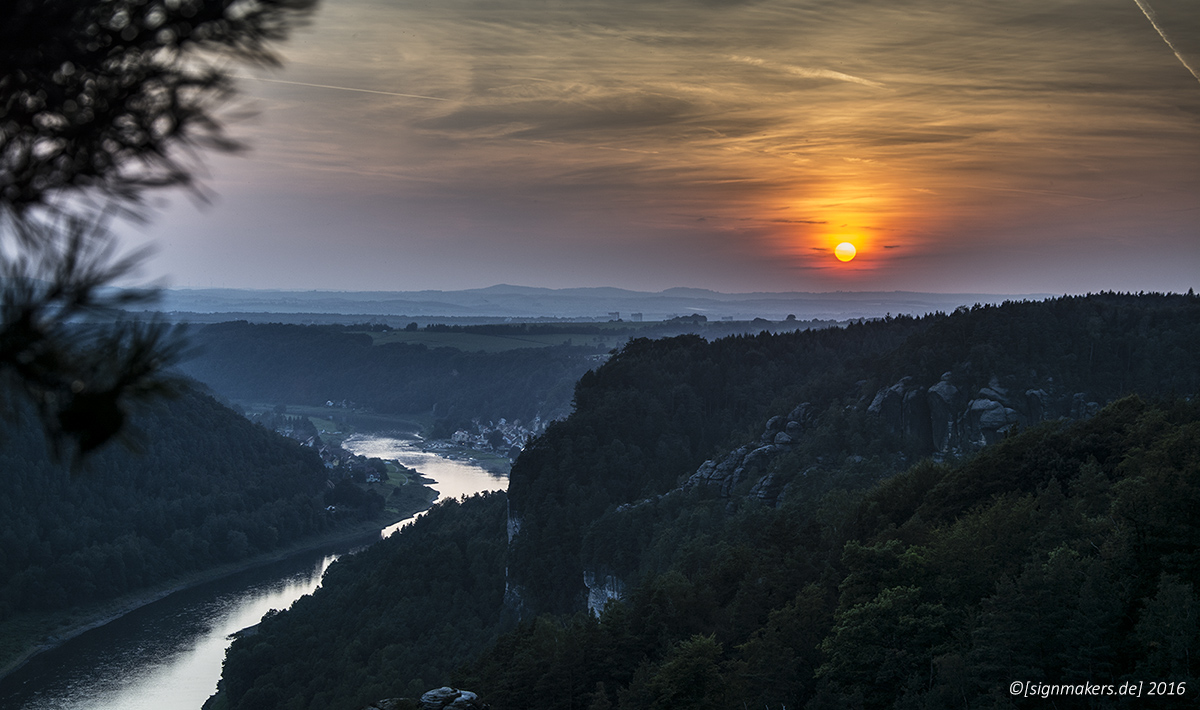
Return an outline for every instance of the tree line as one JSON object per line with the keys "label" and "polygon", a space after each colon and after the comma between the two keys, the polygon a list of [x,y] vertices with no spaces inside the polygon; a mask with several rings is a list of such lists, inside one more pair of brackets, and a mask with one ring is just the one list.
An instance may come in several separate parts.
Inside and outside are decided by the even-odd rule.
{"label": "tree line", "polygon": [[21,423],[5,427],[0,442],[0,622],[23,612],[58,610],[105,599],[160,583],[185,573],[244,559],[377,513],[383,503],[367,500],[334,516],[327,514],[327,472],[316,453],[246,420],[205,395],[187,389],[175,398],[142,406],[132,419],[131,449],[112,444],[89,457],[83,470],[73,473],[51,459],[34,423],[26,416]]}

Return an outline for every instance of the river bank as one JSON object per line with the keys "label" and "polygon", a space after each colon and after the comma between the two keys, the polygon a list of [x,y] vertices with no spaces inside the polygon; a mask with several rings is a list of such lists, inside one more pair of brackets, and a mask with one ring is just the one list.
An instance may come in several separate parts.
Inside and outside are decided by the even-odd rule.
{"label": "river bank", "polygon": [[327,547],[343,546],[361,540],[365,544],[371,542],[371,536],[378,538],[381,529],[403,521],[431,507],[438,494],[428,487],[424,502],[413,502],[404,508],[321,535],[306,538],[272,552],[175,578],[156,586],[100,603],[61,612],[21,614],[0,624],[0,680],[10,675],[40,653],[51,650],[88,631],[105,625],[131,612],[178,592],[262,566]]}
{"label": "river bank", "polygon": [[78,609],[66,623],[43,625],[40,633],[25,633],[23,650],[32,645],[27,639],[43,639],[50,650],[27,657],[19,668],[9,667],[0,681],[0,707],[37,710],[196,710],[215,692],[230,636],[258,623],[267,611],[288,609],[299,597],[317,590],[326,570],[338,557],[355,551],[381,534],[387,535],[402,528],[412,516],[399,519],[402,513],[425,510],[434,491],[447,500],[507,488],[507,476],[484,467],[476,451],[463,451],[452,457],[445,452],[424,451],[416,438],[359,434],[350,445],[356,454],[405,465],[407,481],[429,483],[429,498],[386,494],[390,512],[365,525],[348,526],[329,535],[312,538],[258,559],[178,579],[171,584],[88,609],[88,616]]}

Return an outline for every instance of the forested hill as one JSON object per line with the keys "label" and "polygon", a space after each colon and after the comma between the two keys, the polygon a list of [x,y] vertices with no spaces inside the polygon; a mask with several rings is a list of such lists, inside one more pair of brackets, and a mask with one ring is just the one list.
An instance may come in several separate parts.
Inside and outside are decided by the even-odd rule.
{"label": "forested hill", "polygon": [[[1195,684],[1200,677],[1200,523],[1193,514],[1200,501],[1200,408],[1194,402],[1152,406],[1130,397],[1073,426],[1048,422],[1004,441],[957,465],[922,463],[864,490],[835,488],[784,501],[780,507],[739,504],[695,490],[647,504],[639,534],[656,559],[598,618],[587,612],[538,616],[500,638],[475,665],[451,680],[478,693],[497,710],[592,708],[790,708],[825,709],[1077,707],[1195,707]],[[1143,682],[1141,700],[1118,697],[1122,688]],[[1066,698],[1088,683],[1092,694]],[[1011,695],[1014,681],[1030,700]]]}
{"label": "forested hill", "polygon": [[1132,391],[1150,397],[1200,394],[1200,298],[1192,296],[1130,296],[1107,294],[963,309],[951,315],[889,319],[824,330],[733,338],[708,343],[696,337],[633,342],[603,367],[583,377],[576,388],[576,412],[529,446],[512,468],[509,491],[515,536],[510,553],[510,603],[532,611],[570,612],[582,608],[587,597],[602,605],[606,579],[637,574],[647,532],[639,510],[615,511],[687,485],[711,488],[726,498],[749,496],[772,505],[803,489],[862,486],[927,456],[950,460],[1040,421],[1089,416],[1104,404]]}
{"label": "forested hill", "polygon": [[337,326],[310,326],[232,322],[197,328],[192,337],[198,356],[183,365],[183,370],[225,396],[243,401],[319,405],[344,399],[386,414],[433,414],[435,418],[453,420],[516,418],[526,420],[564,416],[569,410],[572,387],[577,378],[595,364],[597,349],[562,345],[484,353],[398,342],[375,344],[371,334]]}
{"label": "forested hill", "polygon": [[251,423],[204,394],[187,389],[179,397],[141,408],[130,420],[138,453],[113,443],[88,458],[83,469],[74,473],[48,459],[38,428],[6,421],[0,437],[0,636],[5,656],[38,639],[13,637],[10,633],[26,614],[65,610],[168,582],[183,574],[238,561],[378,514],[383,503],[354,510],[342,505],[336,519],[325,510],[327,472],[315,451]]}
{"label": "forested hill", "polygon": [[[1185,682],[1197,673],[1200,524],[1187,512],[1200,502],[1200,409],[1188,400],[1200,392],[1200,299],[1190,296],[1103,295],[970,309],[918,319],[894,318],[838,329],[704,341],[694,337],[635,342],[577,384],[575,412],[529,446],[512,468],[505,577],[486,573],[499,567],[492,547],[458,577],[463,600],[505,591],[505,611],[524,620],[484,650],[441,634],[411,640],[425,656],[483,651],[478,662],[451,676],[419,676],[428,688],[453,680],[498,708],[946,707],[1005,707],[1006,681],[1118,683],[1136,677]],[[416,674],[363,624],[323,630],[320,645],[288,651],[284,639],[297,631],[286,611],[262,634],[236,642],[226,671],[244,681],[229,707],[361,707],[368,701],[412,692]],[[331,694],[282,680],[309,677],[331,663],[360,682]],[[395,624],[410,612],[375,594],[368,599],[372,624]],[[259,685],[236,667],[242,656],[276,668]],[[325,585],[306,612],[323,619],[322,605],[340,596]],[[458,514],[485,519],[485,503],[466,501]],[[352,559],[339,575],[347,582],[366,573]],[[397,562],[396,579],[426,573]],[[506,532],[494,522],[482,539],[500,540]],[[279,704],[246,703],[270,696]]]}

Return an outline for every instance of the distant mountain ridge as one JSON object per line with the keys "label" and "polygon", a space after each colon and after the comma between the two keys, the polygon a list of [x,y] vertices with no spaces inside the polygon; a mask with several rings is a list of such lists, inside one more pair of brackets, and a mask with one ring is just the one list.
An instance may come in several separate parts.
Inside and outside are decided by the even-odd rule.
{"label": "distant mountain ridge", "polygon": [[170,289],[165,292],[160,308],[167,313],[224,313],[337,314],[349,316],[375,316],[517,318],[580,318],[607,320],[616,316],[628,320],[634,313],[649,321],[699,313],[713,319],[751,320],[755,317],[781,321],[791,314],[802,320],[873,318],[894,314],[920,315],[978,304],[995,304],[1011,300],[1042,300],[1051,294],[949,294],[906,292],[790,292],[722,293],[705,289],[676,287],[659,292],[641,292],[612,287],[596,287],[556,289],[501,284],[485,288],[454,291],[289,291],[234,289]]}

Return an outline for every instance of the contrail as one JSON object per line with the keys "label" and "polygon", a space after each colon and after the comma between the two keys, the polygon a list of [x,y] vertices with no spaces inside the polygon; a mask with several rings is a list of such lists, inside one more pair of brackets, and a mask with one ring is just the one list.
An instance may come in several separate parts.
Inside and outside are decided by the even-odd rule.
{"label": "contrail", "polygon": [[1162,28],[1157,23],[1155,13],[1144,0],[1135,0],[1136,3],[1143,12],[1152,25],[1185,68],[1200,82],[1200,76],[1195,69],[1190,66],[1186,60],[1176,48]]}
{"label": "contrail", "polygon": [[372,90],[348,87],[337,86],[264,78],[239,75],[238,78],[254,80],[264,82],[293,85],[365,93],[440,101],[451,101],[451,99],[420,95]]}

